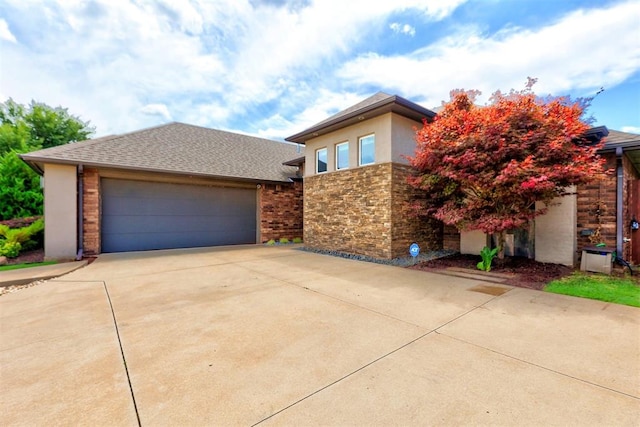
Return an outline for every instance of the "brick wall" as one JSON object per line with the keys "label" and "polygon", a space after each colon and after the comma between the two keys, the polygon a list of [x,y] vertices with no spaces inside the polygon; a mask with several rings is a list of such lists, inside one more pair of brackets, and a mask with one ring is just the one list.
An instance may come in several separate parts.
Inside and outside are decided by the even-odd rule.
{"label": "brick wall", "polygon": [[101,249],[100,234],[100,198],[99,189],[100,177],[97,169],[91,168],[85,168],[83,172],[83,251],[85,255],[95,255],[99,254]]}
{"label": "brick wall", "polygon": [[303,238],[303,186],[302,182],[295,182],[291,184],[263,184],[260,189],[259,205],[260,213],[260,223],[261,241],[266,242],[272,239],[277,240],[281,238],[287,238],[291,240],[296,237]]}
{"label": "brick wall", "polygon": [[304,225],[305,245],[317,249],[332,250],[387,259],[402,256],[408,256],[408,246],[415,241],[425,250],[439,246],[440,242],[430,240],[435,233],[432,229],[421,230],[422,223],[407,216],[405,201],[409,199],[412,190],[406,183],[407,167],[386,162],[382,164],[305,177],[304,194]]}
{"label": "brick wall", "polygon": [[444,225],[443,230],[443,249],[455,251],[460,253],[461,243],[461,238],[460,231],[454,226],[448,225]]}
{"label": "brick wall", "polygon": [[[617,195],[616,158],[615,153],[607,153],[603,156],[606,160],[606,169],[611,169],[612,173],[608,174],[601,180],[578,188],[578,219],[577,223],[578,233],[578,242],[577,249],[580,254],[584,247],[592,245],[588,237],[579,235],[583,229],[597,230],[598,226],[597,213],[599,207],[601,216],[601,227],[600,231],[601,241],[610,247],[616,247],[617,230],[616,219],[616,199]],[[630,237],[630,230],[629,225],[634,212],[630,212],[631,196],[631,181],[638,178],[637,172],[627,157],[623,155],[623,168],[624,172],[623,187],[623,237]],[[630,259],[631,253],[631,244],[624,244],[624,259]]]}
{"label": "brick wall", "polygon": [[[631,229],[631,221],[634,216],[640,220],[640,212],[635,211],[635,207],[633,206],[632,187],[633,181],[634,181],[640,178],[640,174],[635,169],[630,160],[625,155],[623,158],[624,181],[623,192],[623,205],[624,209],[623,214],[623,237],[632,238],[633,232]],[[624,245],[624,259],[630,261],[634,258],[632,256],[633,246],[630,242]],[[636,252],[639,248],[635,248]],[[635,231],[636,234],[640,231]]]}

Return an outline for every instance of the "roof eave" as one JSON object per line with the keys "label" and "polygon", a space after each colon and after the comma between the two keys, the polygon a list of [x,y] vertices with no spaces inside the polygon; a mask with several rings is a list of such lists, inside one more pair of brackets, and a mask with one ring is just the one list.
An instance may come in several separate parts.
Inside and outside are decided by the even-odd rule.
{"label": "roof eave", "polygon": [[171,174],[185,176],[190,176],[217,179],[229,181],[235,181],[257,183],[270,183],[279,184],[291,182],[290,178],[283,176],[282,180],[278,180],[263,178],[250,178],[231,176],[216,175],[196,172],[150,168],[113,164],[81,161],[64,159],[57,159],[24,156],[20,156],[22,160],[40,175],[44,175],[44,169],[43,165],[46,163],[68,165],[82,165],[85,167],[106,168],[132,171]]}
{"label": "roof eave", "polygon": [[389,112],[392,112],[417,121],[420,121],[425,118],[429,119],[434,117],[436,113],[401,97],[395,95],[354,111],[330,121],[320,123],[299,133],[286,138],[285,141],[294,142],[304,144],[307,140],[336,130],[350,125],[366,119],[370,119]]}

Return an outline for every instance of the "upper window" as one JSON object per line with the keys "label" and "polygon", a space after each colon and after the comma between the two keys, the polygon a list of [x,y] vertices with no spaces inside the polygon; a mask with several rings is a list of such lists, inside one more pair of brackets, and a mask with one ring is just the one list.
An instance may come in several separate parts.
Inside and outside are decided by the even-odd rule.
{"label": "upper window", "polygon": [[348,142],[344,142],[336,145],[336,170],[345,169],[349,167],[349,147]]}
{"label": "upper window", "polygon": [[318,149],[316,152],[316,173],[322,173],[327,172],[327,148],[321,148],[323,149]]}
{"label": "upper window", "polygon": [[367,136],[361,137],[359,140],[359,164],[364,165],[373,164],[375,161],[375,136],[376,135],[372,134]]}

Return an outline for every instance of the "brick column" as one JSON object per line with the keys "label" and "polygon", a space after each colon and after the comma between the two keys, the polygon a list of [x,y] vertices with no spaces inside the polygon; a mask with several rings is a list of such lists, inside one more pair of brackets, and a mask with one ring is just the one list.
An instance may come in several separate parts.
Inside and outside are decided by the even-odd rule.
{"label": "brick column", "polygon": [[100,179],[97,169],[93,168],[85,168],[83,176],[83,250],[85,255],[96,255],[101,252],[100,229],[100,202],[99,185]]}

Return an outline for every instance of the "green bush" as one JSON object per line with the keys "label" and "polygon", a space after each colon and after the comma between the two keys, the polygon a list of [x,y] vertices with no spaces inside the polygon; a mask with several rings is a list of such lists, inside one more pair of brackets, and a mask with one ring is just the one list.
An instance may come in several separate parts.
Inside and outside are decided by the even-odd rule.
{"label": "green bush", "polygon": [[297,243],[296,244],[304,242],[303,241],[303,239],[299,237],[295,237],[293,240],[293,243]]}
{"label": "green bush", "polygon": [[2,242],[2,246],[0,246],[0,255],[12,258],[18,256],[21,250],[26,249],[31,249],[38,246],[37,238],[40,237],[44,228],[44,220],[39,219],[26,227],[17,228],[13,229],[4,224],[0,224],[0,237]]}
{"label": "green bush", "polygon": [[38,215],[42,215],[43,211],[43,193],[40,187],[40,177],[18,157],[18,152],[11,151],[0,157],[0,220]]}
{"label": "green bush", "polygon": [[284,238],[280,238],[279,241],[280,244],[288,244],[290,242],[289,239],[282,237]]}
{"label": "green bush", "polygon": [[270,240],[266,242],[266,245],[272,246],[276,244],[276,241],[274,239],[270,239]]}
{"label": "green bush", "polygon": [[5,242],[0,249],[0,256],[4,256],[8,258],[14,258],[18,256],[23,246],[18,242]]}

